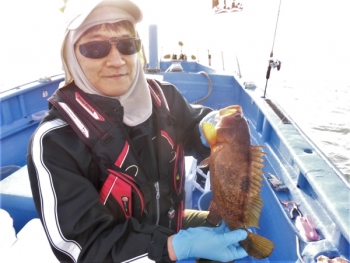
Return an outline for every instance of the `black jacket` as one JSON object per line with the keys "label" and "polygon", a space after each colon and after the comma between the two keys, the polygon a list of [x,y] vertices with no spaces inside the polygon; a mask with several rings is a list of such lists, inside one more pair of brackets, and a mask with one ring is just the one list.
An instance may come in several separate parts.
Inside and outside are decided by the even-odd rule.
{"label": "black jacket", "polygon": [[[166,255],[166,238],[173,233],[166,224],[167,218],[165,214],[161,214],[160,225],[156,225],[156,220],[150,220],[153,215],[148,215],[148,220],[132,217],[122,222],[116,221],[108,209],[100,201],[99,191],[101,190],[101,172],[98,164],[90,149],[78,136],[55,108],[51,108],[50,113],[42,122],[30,140],[27,161],[34,201],[54,253],[60,261],[83,262],[122,262],[143,255],[148,255],[159,262],[169,260]],[[177,141],[182,144],[186,155],[192,155],[200,161],[209,155],[209,149],[201,144],[198,123],[211,109],[188,104],[176,88],[169,84],[163,84],[162,89],[167,100],[173,120]],[[157,146],[152,139],[156,133],[156,115],[154,111],[152,115],[146,122],[134,127],[124,126],[141,161],[147,174],[152,178],[153,182],[157,182],[159,178],[156,150]],[[110,118],[122,120],[123,116],[123,109],[117,100],[94,95],[88,95]]]}

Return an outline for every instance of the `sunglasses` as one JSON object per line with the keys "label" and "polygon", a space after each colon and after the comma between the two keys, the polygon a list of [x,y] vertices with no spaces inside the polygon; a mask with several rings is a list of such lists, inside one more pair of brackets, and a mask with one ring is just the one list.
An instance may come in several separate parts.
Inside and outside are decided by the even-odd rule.
{"label": "sunglasses", "polygon": [[113,43],[117,45],[116,46],[119,52],[124,55],[131,55],[136,53],[140,50],[141,46],[141,39],[137,38],[133,38],[119,39],[114,37],[104,41],[93,41],[78,45],[81,55],[88,58],[97,59],[105,57],[109,54]]}

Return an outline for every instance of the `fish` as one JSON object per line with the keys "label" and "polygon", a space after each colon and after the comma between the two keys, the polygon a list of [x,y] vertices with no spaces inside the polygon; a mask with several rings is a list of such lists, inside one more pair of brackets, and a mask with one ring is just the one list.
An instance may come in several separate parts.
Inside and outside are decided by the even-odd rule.
{"label": "fish", "polygon": [[251,141],[248,121],[244,117],[242,108],[238,105],[232,105],[218,111],[215,117],[216,125],[210,122],[202,122],[202,127],[203,133],[210,146],[211,150],[210,156],[202,161],[198,166],[200,168],[209,167],[211,188],[213,194],[213,198],[208,209],[209,213],[207,221],[213,225],[219,225],[223,218],[230,230],[242,229],[246,230],[248,234],[247,238],[239,243],[246,251],[251,256],[258,259],[262,259],[268,257],[272,252],[274,247],[274,243],[268,239],[247,230],[251,227],[259,227],[258,225],[263,203],[260,193],[263,179],[263,157],[266,153],[262,151],[263,146],[259,146],[251,145]]}

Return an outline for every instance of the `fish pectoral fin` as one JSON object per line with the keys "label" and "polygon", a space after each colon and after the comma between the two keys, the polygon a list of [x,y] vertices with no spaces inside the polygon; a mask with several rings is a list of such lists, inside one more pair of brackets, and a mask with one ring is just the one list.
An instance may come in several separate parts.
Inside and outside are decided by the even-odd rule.
{"label": "fish pectoral fin", "polygon": [[274,247],[274,243],[268,239],[266,238],[250,232],[248,232],[248,237],[244,240],[239,242],[239,243],[245,250],[249,255],[253,257],[258,259],[262,259],[268,257],[272,252]]}
{"label": "fish pectoral fin", "polygon": [[210,145],[214,144],[216,142],[217,136],[217,132],[214,125],[212,123],[208,122],[203,122],[202,125],[203,133],[206,139]]}
{"label": "fish pectoral fin", "polygon": [[201,161],[201,163],[196,167],[201,168],[205,168],[209,166],[210,161],[210,157],[209,157],[205,159]]}
{"label": "fish pectoral fin", "polygon": [[222,222],[222,218],[219,214],[217,208],[217,207],[214,201],[211,201],[211,202],[208,209],[209,211],[209,213],[206,221],[212,225],[214,226],[218,226]]}

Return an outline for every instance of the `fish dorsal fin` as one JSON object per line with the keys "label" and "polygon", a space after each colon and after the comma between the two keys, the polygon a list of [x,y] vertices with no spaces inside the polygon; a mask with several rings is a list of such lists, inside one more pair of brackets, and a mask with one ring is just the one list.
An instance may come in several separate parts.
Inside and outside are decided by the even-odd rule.
{"label": "fish dorsal fin", "polygon": [[262,164],[263,160],[262,156],[267,154],[259,150],[264,146],[251,146],[250,152],[249,173],[250,182],[249,189],[249,198],[247,199],[247,203],[245,208],[246,218],[246,225],[247,227],[251,226],[258,227],[259,218],[262,208],[263,202],[260,195],[260,192],[262,184],[261,182],[263,179],[263,172],[261,169],[265,166]]}
{"label": "fish dorsal fin", "polygon": [[203,133],[206,139],[210,145],[214,144],[216,141],[217,136],[217,132],[214,125],[212,123],[208,122],[203,122],[202,125]]}

